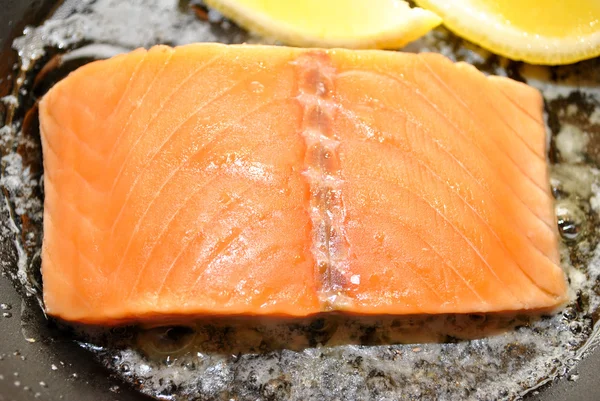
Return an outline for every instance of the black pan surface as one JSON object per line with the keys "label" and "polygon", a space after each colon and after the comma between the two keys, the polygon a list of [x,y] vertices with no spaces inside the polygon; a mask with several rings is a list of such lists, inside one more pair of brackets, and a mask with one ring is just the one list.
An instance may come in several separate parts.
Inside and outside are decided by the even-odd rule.
{"label": "black pan surface", "polygon": [[[148,399],[114,377],[93,359],[92,355],[83,349],[46,319],[38,307],[33,304],[27,305],[7,277],[0,277],[0,304],[4,304],[0,319],[0,401],[56,400],[93,401],[130,401]],[[39,23],[52,9],[53,1],[33,0],[0,0],[0,79],[11,74],[16,57],[10,46],[13,38],[20,35],[25,25]],[[564,377],[542,387],[537,393],[527,395],[525,399],[538,401],[581,400],[600,400],[600,389],[598,375],[600,371],[600,350],[596,350],[584,359],[570,375],[571,381]],[[0,260],[3,265],[16,263],[16,252],[11,240],[0,242]],[[12,86],[10,81],[2,80],[0,84],[0,97],[6,95]],[[5,119],[0,107],[0,120]],[[8,218],[4,212],[1,219]]]}

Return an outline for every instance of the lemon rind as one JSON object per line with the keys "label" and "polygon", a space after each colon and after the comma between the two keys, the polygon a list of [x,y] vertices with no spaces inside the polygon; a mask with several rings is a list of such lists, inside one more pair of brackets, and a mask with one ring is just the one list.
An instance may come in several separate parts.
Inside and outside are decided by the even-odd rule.
{"label": "lemon rind", "polygon": [[325,38],[314,32],[302,29],[292,24],[276,20],[263,13],[239,4],[234,0],[204,0],[208,6],[215,9],[249,31],[263,36],[272,38],[289,45],[303,47],[333,48],[335,47],[361,49],[377,48],[382,49],[400,48],[422,36],[442,23],[442,19],[432,11],[416,8],[409,8],[408,12],[398,16],[398,23],[389,28],[384,28],[380,31],[363,35],[353,34],[346,36],[336,35],[338,36],[329,35]]}
{"label": "lemon rind", "polygon": [[[552,65],[569,64],[600,55],[600,31],[583,36],[570,37],[562,38],[531,34],[504,23],[488,14],[471,7],[461,7],[459,6],[471,4],[469,0],[415,0],[418,5],[429,9],[442,16],[445,25],[456,34],[467,39],[492,52],[514,60],[518,60],[533,64]],[[457,9],[460,7],[460,15],[448,10]],[[476,29],[480,26],[484,29]]]}

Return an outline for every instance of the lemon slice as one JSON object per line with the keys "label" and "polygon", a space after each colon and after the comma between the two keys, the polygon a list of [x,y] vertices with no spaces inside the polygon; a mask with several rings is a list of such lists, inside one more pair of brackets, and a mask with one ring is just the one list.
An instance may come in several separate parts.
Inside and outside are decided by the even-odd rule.
{"label": "lemon slice", "polygon": [[249,31],[278,40],[289,45],[308,47],[386,48],[399,48],[418,38],[441,23],[441,19],[433,12],[417,8],[412,8],[404,1],[398,0],[204,0],[205,4],[215,9]]}
{"label": "lemon slice", "polygon": [[600,55],[600,0],[552,0],[548,1],[536,0],[415,0],[418,5],[431,10],[442,16],[445,25],[457,34],[495,53],[514,59],[536,64],[568,64]]}

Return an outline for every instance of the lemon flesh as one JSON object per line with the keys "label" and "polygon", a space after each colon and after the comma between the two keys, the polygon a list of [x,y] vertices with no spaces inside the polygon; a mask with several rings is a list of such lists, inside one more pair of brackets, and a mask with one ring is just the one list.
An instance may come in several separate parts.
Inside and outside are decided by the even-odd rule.
{"label": "lemon flesh", "polygon": [[536,64],[568,64],[600,55],[600,0],[553,0],[549,1],[533,0],[416,0],[417,5],[429,9],[442,16],[445,25],[457,34],[495,53],[514,59]]}
{"label": "lemon flesh", "polygon": [[399,48],[418,38],[441,23],[441,19],[433,12],[417,8],[411,8],[405,1],[397,0],[224,0],[204,0],[208,6],[215,9],[249,31],[278,40],[288,45],[310,47],[384,48]]}

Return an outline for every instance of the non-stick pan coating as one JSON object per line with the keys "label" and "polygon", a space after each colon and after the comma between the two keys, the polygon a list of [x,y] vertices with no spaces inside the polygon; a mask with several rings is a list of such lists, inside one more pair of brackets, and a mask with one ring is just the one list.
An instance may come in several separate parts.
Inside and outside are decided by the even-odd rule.
{"label": "non-stick pan coating", "polygon": [[[17,401],[36,400],[113,401],[144,400],[148,399],[115,378],[93,360],[92,355],[82,349],[74,341],[47,322],[39,309],[34,305],[22,306],[22,300],[8,278],[0,277],[0,303],[11,309],[0,310],[0,401]],[[20,35],[25,25],[39,23],[52,8],[54,1],[32,0],[0,0],[0,80],[11,73],[16,57],[10,46],[14,37]],[[581,362],[576,369],[578,380],[561,379],[540,389],[538,394],[528,395],[525,399],[550,401],[577,400],[600,400],[600,387],[597,382],[600,371],[600,349]],[[16,264],[16,253],[11,241],[0,242],[0,258],[3,264]],[[12,83],[4,79],[0,83],[0,97],[9,93]],[[34,338],[36,342],[29,342],[25,338]],[[26,316],[21,316],[24,309]],[[1,219],[8,218],[2,214]],[[0,113],[0,121],[4,118]]]}

